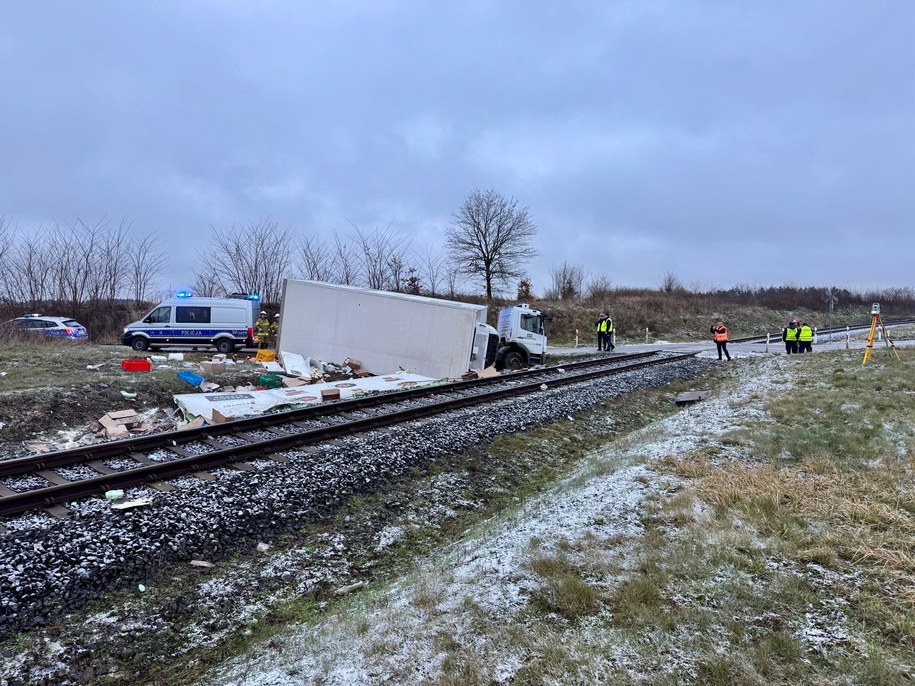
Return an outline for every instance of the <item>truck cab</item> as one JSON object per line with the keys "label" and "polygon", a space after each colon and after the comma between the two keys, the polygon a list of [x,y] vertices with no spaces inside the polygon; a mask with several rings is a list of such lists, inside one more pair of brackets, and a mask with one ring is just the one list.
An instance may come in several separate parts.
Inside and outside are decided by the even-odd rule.
{"label": "truck cab", "polygon": [[498,322],[499,346],[495,361],[497,369],[518,369],[544,363],[546,358],[547,339],[544,324],[549,317],[540,311],[532,309],[526,304],[500,308]]}

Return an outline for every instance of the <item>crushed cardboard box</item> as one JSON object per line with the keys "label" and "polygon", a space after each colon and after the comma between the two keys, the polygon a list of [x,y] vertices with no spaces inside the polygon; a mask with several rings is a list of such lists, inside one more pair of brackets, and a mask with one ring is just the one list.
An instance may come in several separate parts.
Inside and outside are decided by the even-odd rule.
{"label": "crushed cardboard box", "polygon": [[[215,424],[224,423],[235,420],[235,417],[226,415],[221,412],[217,409],[213,409],[211,423]],[[201,419],[199,416],[197,419]]]}
{"label": "crushed cardboard box", "polygon": [[133,409],[119,411],[109,412],[102,416],[98,421],[101,427],[100,431],[104,433],[108,438],[125,438],[129,436],[132,431],[140,432],[149,430],[150,426],[142,421],[142,417]]}
{"label": "crushed cardboard box", "polygon": [[282,378],[282,385],[287,388],[293,388],[305,385],[309,385],[313,381],[309,378],[307,379],[299,377],[293,377],[287,376]]}

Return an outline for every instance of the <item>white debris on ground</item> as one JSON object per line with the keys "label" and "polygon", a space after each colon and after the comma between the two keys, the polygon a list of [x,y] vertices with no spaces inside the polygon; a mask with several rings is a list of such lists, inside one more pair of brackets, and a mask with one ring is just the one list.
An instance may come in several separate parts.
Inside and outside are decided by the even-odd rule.
{"label": "white debris on ground", "polygon": [[[260,647],[252,656],[231,661],[206,681],[212,685],[282,686],[307,683],[335,684],[426,683],[441,676],[446,651],[441,648],[441,636],[470,652],[495,683],[511,683],[525,656],[516,653],[498,632],[479,632],[480,613],[497,626],[507,628],[524,621],[523,613],[540,582],[530,565],[533,557],[558,550],[564,542],[590,537],[622,539],[639,535],[646,497],[663,491],[672,482],[646,467],[653,460],[680,455],[712,442],[742,425],[767,421],[756,400],[776,391],[790,361],[786,357],[747,363],[735,388],[642,429],[585,460],[576,472],[510,515],[500,517],[470,532],[468,538],[417,564],[415,573],[321,620],[316,624]],[[595,660],[606,660],[610,667],[626,668],[635,657],[610,632],[593,631],[584,641],[597,647]],[[811,617],[806,634],[816,639],[814,627],[821,624]],[[397,533],[383,532],[379,545],[386,545]],[[625,544],[618,561],[624,568]],[[579,630],[588,632],[587,621]]]}

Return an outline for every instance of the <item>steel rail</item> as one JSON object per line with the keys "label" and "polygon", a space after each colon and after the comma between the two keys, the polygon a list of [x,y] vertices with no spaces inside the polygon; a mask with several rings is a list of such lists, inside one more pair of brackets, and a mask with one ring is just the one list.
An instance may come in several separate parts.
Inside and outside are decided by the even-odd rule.
{"label": "steel rail", "polygon": [[[367,417],[329,426],[307,429],[299,433],[288,433],[274,427],[271,432],[281,434],[275,437],[155,464],[149,464],[115,473],[0,497],[0,516],[6,516],[82,498],[109,490],[126,488],[166,480],[191,473],[228,465],[232,463],[335,438],[380,428],[470,406],[536,391],[542,388],[542,379],[503,387]],[[680,361],[698,354],[692,352],[671,356],[659,357],[630,364],[563,375],[550,380],[550,386],[564,386],[603,376],[610,376],[638,369]],[[129,441],[118,441],[123,445]]]}
{"label": "steel rail", "polygon": [[556,373],[559,368],[572,369],[613,364],[658,355],[657,350],[568,363],[561,365],[544,367],[493,377],[425,386],[321,404],[185,430],[176,430],[17,458],[0,462],[0,478],[26,475],[34,472],[81,464],[91,461],[108,459],[133,452],[145,452],[175,446],[217,436],[273,427],[278,425],[378,407],[387,404],[501,383],[508,383],[519,379]]}

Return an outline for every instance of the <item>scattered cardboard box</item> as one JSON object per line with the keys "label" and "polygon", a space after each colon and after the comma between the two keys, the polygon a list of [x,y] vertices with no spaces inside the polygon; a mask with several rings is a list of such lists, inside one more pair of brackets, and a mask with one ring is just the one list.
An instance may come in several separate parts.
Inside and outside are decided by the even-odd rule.
{"label": "scattered cardboard box", "polygon": [[185,430],[203,427],[206,423],[204,418],[201,416],[197,416],[192,420],[178,427],[178,430]]}
{"label": "scattered cardboard box", "polygon": [[142,424],[142,420],[135,410],[130,409],[128,410],[116,411],[107,413],[101,417],[98,421],[101,426],[101,431],[109,438],[125,438],[129,436],[131,430],[139,430]]}
{"label": "scattered cardboard box", "polygon": [[225,423],[230,421],[234,421],[235,417],[225,415],[215,408],[212,412],[212,423],[215,424]]}
{"label": "scattered cardboard box", "polygon": [[297,377],[287,377],[282,378],[282,385],[287,388],[294,388],[305,385],[309,385],[311,383],[311,379],[305,379]]}
{"label": "scattered cardboard box", "polygon": [[346,358],[343,363],[344,366],[349,366],[354,373],[362,368],[362,362],[359,360],[350,358]]}
{"label": "scattered cardboard box", "polygon": [[322,402],[331,401],[340,399],[340,390],[335,388],[329,389],[323,389],[321,392],[321,396]]}
{"label": "scattered cardboard box", "polygon": [[224,361],[217,362],[215,361],[211,361],[209,362],[205,361],[200,363],[200,366],[203,372],[208,374],[217,373],[221,373],[226,371],[226,365]]}
{"label": "scattered cardboard box", "polygon": [[372,373],[363,369],[354,372],[353,376],[356,378],[364,378],[372,376]]}
{"label": "scattered cardboard box", "polygon": [[499,371],[494,366],[490,366],[485,368],[478,373],[479,378],[490,378],[497,377],[501,375]]}

